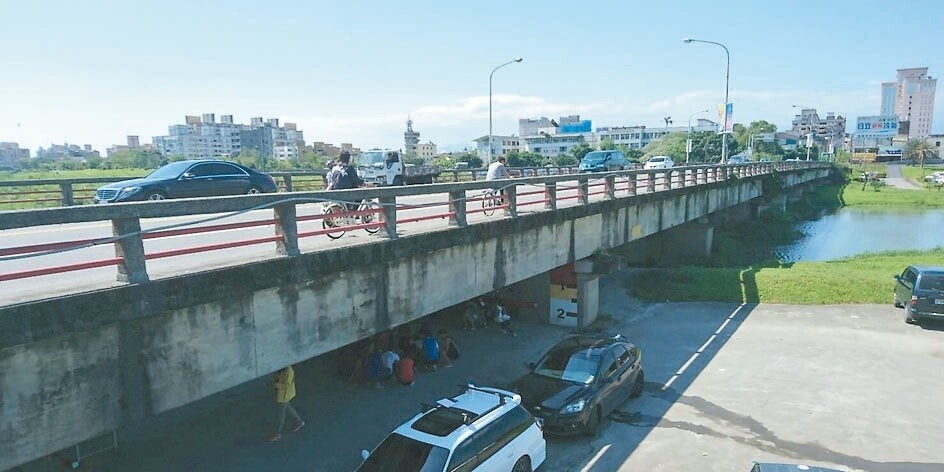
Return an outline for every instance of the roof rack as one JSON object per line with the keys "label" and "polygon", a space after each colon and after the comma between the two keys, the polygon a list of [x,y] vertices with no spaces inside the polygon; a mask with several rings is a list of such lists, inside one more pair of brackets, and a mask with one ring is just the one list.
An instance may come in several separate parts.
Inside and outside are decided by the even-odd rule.
{"label": "roof rack", "polygon": [[471,424],[476,420],[483,417],[496,410],[504,406],[506,402],[506,398],[514,398],[513,395],[503,392],[480,388],[470,383],[467,385],[459,385],[467,389],[466,391],[471,390],[496,395],[499,397],[498,403],[493,407],[467,420],[465,424]]}

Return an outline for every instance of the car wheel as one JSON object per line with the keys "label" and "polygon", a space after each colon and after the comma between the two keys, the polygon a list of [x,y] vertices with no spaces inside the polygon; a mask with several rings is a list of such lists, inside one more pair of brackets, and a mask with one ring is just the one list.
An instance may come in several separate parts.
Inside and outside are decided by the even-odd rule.
{"label": "car wheel", "polygon": [[532,472],[532,468],[530,458],[527,456],[523,456],[516,462],[511,472]]}
{"label": "car wheel", "polygon": [[917,319],[911,312],[906,309],[905,316],[905,322],[908,324],[917,324]]}
{"label": "car wheel", "polygon": [[263,192],[262,191],[259,187],[253,186],[251,187],[250,187],[247,193],[249,195],[261,194]]}
{"label": "car wheel", "polygon": [[644,375],[644,371],[640,370],[635,380],[630,397],[633,398],[638,398],[643,392],[645,379]]}
{"label": "car wheel", "polygon": [[893,303],[894,307],[899,308],[904,308],[903,304],[900,300],[897,294],[898,293],[893,293]]}
{"label": "car wheel", "polygon": [[599,431],[602,421],[602,413],[598,405],[593,410],[590,415],[585,426],[585,434],[591,436],[595,436]]}
{"label": "car wheel", "polygon": [[154,191],[147,195],[146,200],[151,201],[159,201],[164,200],[166,199],[166,195],[159,191]]}

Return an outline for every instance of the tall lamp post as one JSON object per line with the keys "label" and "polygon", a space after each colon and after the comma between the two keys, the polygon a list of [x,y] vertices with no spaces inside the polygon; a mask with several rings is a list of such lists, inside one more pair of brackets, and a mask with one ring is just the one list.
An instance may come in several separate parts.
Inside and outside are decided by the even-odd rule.
{"label": "tall lamp post", "polygon": [[683,42],[688,43],[697,42],[715,45],[723,48],[726,54],[726,76],[725,95],[723,107],[724,107],[723,120],[726,121],[722,123],[722,152],[721,163],[723,164],[727,162],[727,132],[726,128],[727,114],[727,105],[729,98],[730,57],[729,49],[724,45],[718,42],[688,38],[684,38]]}
{"label": "tall lamp post", "polygon": [[706,109],[696,112],[692,113],[689,117],[688,122],[688,139],[686,145],[686,164],[689,163],[690,153],[693,145],[692,138],[692,126],[691,122],[693,117],[696,115],[709,112],[710,110]]}
{"label": "tall lamp post", "polygon": [[491,164],[492,150],[492,81],[494,73],[499,69],[505,66],[515,63],[520,63],[524,59],[520,57],[502,64],[494,68],[491,72],[489,78],[489,124],[488,145],[488,149],[486,165]]}
{"label": "tall lamp post", "polygon": [[[809,127],[809,131],[807,135],[806,151],[806,161],[810,161],[810,156],[813,139],[813,113],[809,113],[808,117]],[[799,108],[801,111],[801,116],[803,110],[812,110],[812,108],[794,104],[792,107],[795,108]]]}

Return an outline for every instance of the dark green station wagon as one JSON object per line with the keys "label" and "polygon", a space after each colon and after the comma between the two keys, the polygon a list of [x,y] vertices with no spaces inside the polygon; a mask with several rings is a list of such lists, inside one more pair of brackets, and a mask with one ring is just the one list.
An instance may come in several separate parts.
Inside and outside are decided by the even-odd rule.
{"label": "dark green station wagon", "polygon": [[894,306],[900,308],[905,308],[905,321],[910,324],[916,323],[923,319],[944,319],[944,267],[938,267],[914,265],[906,268],[901,275],[895,275]]}

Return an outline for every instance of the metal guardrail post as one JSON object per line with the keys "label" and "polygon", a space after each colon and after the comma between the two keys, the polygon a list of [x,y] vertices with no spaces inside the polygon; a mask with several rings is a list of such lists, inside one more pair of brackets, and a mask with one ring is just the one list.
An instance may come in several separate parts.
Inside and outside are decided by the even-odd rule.
{"label": "metal guardrail post", "polygon": [[628,195],[633,196],[637,195],[637,182],[638,174],[633,173],[633,174],[628,175]]}
{"label": "metal guardrail post", "polygon": [[655,181],[656,173],[655,171],[651,171],[647,173],[647,193],[654,193],[655,191]]}
{"label": "metal guardrail post", "polygon": [[72,184],[68,182],[59,183],[62,198],[61,202],[62,206],[70,206],[74,205],[74,198]]}
{"label": "metal guardrail post", "polygon": [[548,182],[544,184],[545,190],[545,209],[556,210],[557,208],[557,187],[555,182]]}
{"label": "metal guardrail post", "polygon": [[114,241],[116,257],[122,258],[122,263],[118,265],[117,281],[132,284],[145,283],[150,279],[147,273],[145,252],[143,246],[143,241],[140,234],[141,228],[139,218],[112,219],[113,236],[131,235]]}
{"label": "metal guardrail post", "polygon": [[605,199],[611,200],[616,198],[616,175],[607,175],[605,178]]}
{"label": "metal guardrail post", "polygon": [[285,203],[274,206],[274,212],[276,221],[275,228],[276,235],[282,236],[281,240],[277,241],[277,253],[281,255],[292,256],[296,256],[300,254],[298,238],[296,207],[294,203]]}
{"label": "metal guardrail post", "polygon": [[462,227],[467,226],[467,215],[466,210],[467,206],[466,193],[464,190],[462,191],[449,192],[449,204],[450,212],[454,214],[449,217],[449,224],[453,226],[458,226]]}
{"label": "metal guardrail post", "polygon": [[396,212],[396,196],[390,196],[388,197],[379,197],[378,199],[383,209],[383,219],[385,223],[385,227],[387,234],[390,239],[394,239],[398,238],[396,225],[397,221]]}
{"label": "metal guardrail post", "polygon": [[516,185],[510,185],[504,188],[504,195],[507,206],[505,213],[506,216],[516,217],[518,216],[517,211]]}
{"label": "metal guardrail post", "polygon": [[282,175],[284,187],[286,192],[292,192],[293,190],[293,183],[291,174],[285,174],[283,176]]}
{"label": "metal guardrail post", "polygon": [[583,205],[588,204],[589,200],[589,179],[584,177],[577,179],[578,183],[578,202]]}

